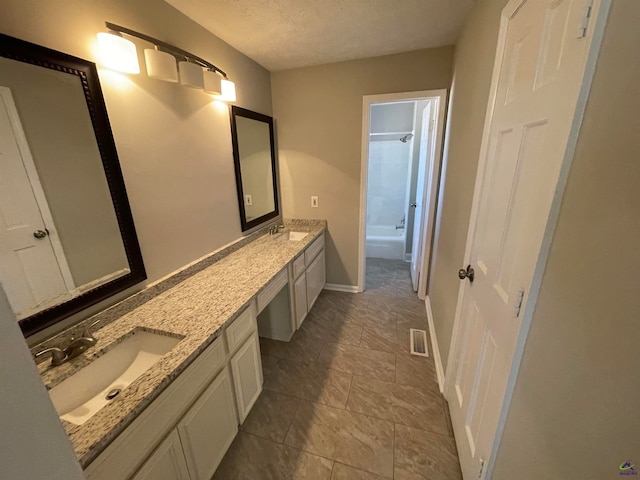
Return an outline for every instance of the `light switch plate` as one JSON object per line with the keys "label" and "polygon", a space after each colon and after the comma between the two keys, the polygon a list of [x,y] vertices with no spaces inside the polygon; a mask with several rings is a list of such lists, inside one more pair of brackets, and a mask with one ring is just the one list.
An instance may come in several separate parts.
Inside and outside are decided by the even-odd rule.
{"label": "light switch plate", "polygon": [[311,196],[311,205],[312,207],[317,208],[318,206],[318,196]]}
{"label": "light switch plate", "polygon": [[247,194],[246,196],[245,194],[245,204],[248,206],[252,206],[252,195]]}

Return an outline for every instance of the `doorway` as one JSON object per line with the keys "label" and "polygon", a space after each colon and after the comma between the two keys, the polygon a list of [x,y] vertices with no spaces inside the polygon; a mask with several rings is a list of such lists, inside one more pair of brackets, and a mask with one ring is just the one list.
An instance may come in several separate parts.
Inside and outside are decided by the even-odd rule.
{"label": "doorway", "polygon": [[433,234],[435,206],[440,166],[443,133],[446,90],[438,90],[367,96],[363,97],[363,116],[359,258],[358,292],[366,289],[366,269],[367,259],[385,260],[407,264],[410,268],[413,291],[423,300],[426,296],[429,264]]}

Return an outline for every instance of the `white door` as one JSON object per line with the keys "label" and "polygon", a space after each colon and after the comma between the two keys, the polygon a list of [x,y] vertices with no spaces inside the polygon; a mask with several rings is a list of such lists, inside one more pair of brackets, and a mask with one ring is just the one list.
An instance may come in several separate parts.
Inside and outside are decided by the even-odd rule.
{"label": "white door", "polygon": [[0,86],[0,280],[13,310],[20,319],[47,307],[49,302],[58,297],[65,296],[74,286],[36,171],[10,90]]}
{"label": "white door", "polygon": [[323,288],[326,282],[325,273],[325,251],[323,249],[308,267],[306,271],[307,295],[307,299],[308,311],[310,311]]}
{"label": "white door", "polygon": [[413,236],[412,240],[411,263],[410,268],[413,290],[417,292],[423,263],[423,247],[424,239],[422,234],[423,232],[424,213],[427,209],[425,203],[430,198],[426,191],[427,183],[427,164],[432,161],[429,147],[430,143],[432,102],[430,101],[423,110],[422,117],[422,125],[420,137],[420,141],[419,164],[417,177],[416,200],[414,206]]}
{"label": "white door", "polygon": [[299,329],[305,319],[308,312],[307,308],[306,276],[304,271],[294,283],[295,312],[297,329],[298,327]]}
{"label": "white door", "polygon": [[[479,478],[482,463],[488,458],[492,447],[521,323],[520,312],[524,310],[568,140],[583,79],[586,59],[591,39],[590,31],[585,38],[578,33],[584,14],[585,0],[513,0],[505,7],[494,73],[492,116],[487,117],[483,150],[486,154],[480,161],[474,203],[477,213],[475,228],[470,228],[469,261],[475,272],[474,283],[465,280],[454,348],[453,382],[448,393],[451,415],[464,479]],[[599,5],[596,1],[592,18]]]}
{"label": "white door", "polygon": [[134,476],[132,480],[189,480],[189,475],[182,448],[177,431],[174,428],[171,432],[156,449],[152,455],[147,459],[141,468]]}
{"label": "white door", "polygon": [[238,425],[231,381],[228,374],[228,370],[224,369],[202,394],[177,425],[177,429],[182,446],[191,480],[210,480],[236,435]]}
{"label": "white door", "polygon": [[231,359],[230,362],[235,389],[236,403],[240,424],[243,423],[260,394],[262,390],[263,382],[263,374],[258,336],[257,332],[252,335]]}

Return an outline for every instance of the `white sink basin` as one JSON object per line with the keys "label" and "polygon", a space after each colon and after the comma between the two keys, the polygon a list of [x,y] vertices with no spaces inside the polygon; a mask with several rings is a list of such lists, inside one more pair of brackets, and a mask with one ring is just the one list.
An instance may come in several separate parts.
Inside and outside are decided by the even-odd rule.
{"label": "white sink basin", "polygon": [[296,241],[300,241],[308,235],[308,232],[286,231],[284,231],[278,238],[278,240]]}
{"label": "white sink basin", "polygon": [[127,394],[121,392],[137,378],[146,371],[179,342],[180,338],[138,330],[106,353],[49,391],[50,397],[60,417],[64,420],[76,425],[81,425],[94,415],[102,408],[120,395]]}

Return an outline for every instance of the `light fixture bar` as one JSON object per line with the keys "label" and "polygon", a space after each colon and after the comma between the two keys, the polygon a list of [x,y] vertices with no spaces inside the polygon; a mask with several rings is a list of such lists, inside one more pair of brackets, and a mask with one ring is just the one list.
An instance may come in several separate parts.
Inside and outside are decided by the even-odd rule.
{"label": "light fixture bar", "polygon": [[169,53],[186,59],[196,63],[205,68],[216,71],[222,75],[226,79],[228,79],[227,74],[222,70],[211,63],[187,51],[174,46],[150,36],[138,32],[109,22],[105,22],[106,27],[110,30],[138,38],[153,44]]}

